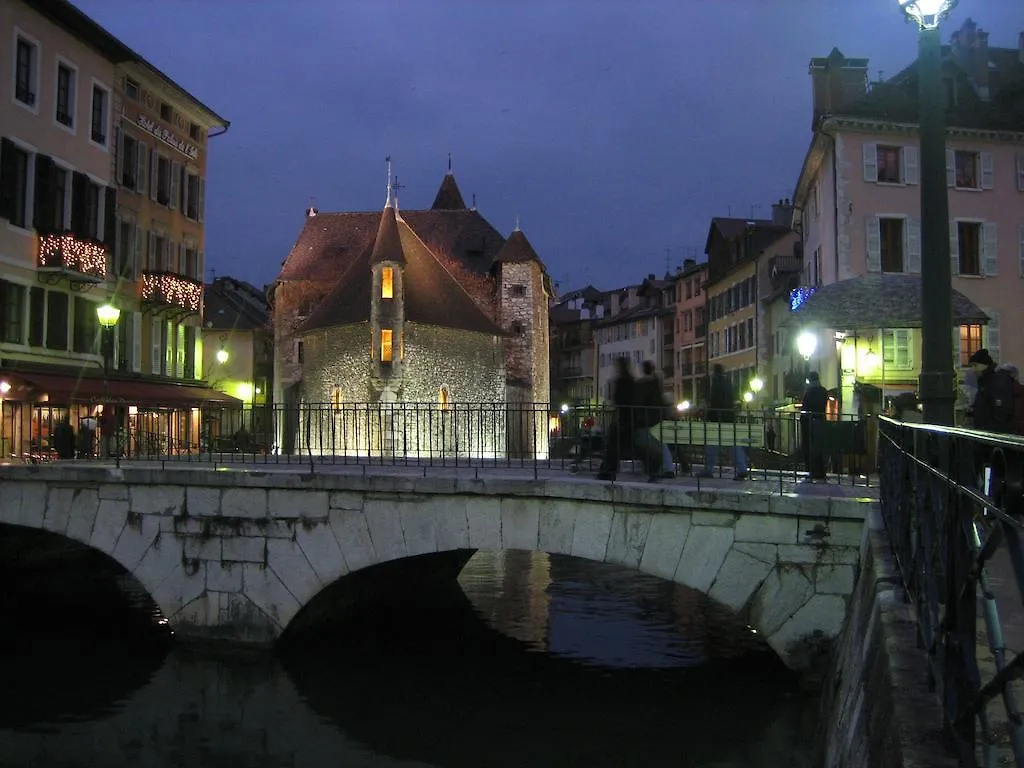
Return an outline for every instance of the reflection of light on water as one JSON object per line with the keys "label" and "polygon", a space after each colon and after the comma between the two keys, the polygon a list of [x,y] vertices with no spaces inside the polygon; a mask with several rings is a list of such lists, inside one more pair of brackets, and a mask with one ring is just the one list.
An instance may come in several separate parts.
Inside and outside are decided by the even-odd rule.
{"label": "reflection of light on water", "polygon": [[538,650],[604,667],[678,668],[698,665],[712,658],[730,658],[764,648],[756,632],[699,593],[628,568],[538,552],[478,550],[459,576],[460,585],[478,613],[495,629]]}

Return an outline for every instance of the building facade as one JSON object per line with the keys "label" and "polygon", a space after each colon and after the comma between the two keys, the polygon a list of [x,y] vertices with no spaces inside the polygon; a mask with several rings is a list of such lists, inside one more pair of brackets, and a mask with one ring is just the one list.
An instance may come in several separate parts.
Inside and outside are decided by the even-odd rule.
{"label": "building facade", "polygon": [[275,284],[272,293],[275,343],[274,399],[288,408],[319,414],[316,425],[282,424],[276,437],[278,450],[352,454],[547,455],[547,404],[550,391],[548,305],[552,290],[543,264],[519,227],[505,239],[475,209],[466,207],[450,169],[429,210],[399,210],[396,188],[390,183],[383,213],[323,213],[309,208],[306,223]]}
{"label": "building facade", "polygon": [[[647,285],[629,286],[609,293],[610,311],[600,320],[595,323],[595,355],[597,362],[597,396],[600,402],[609,402],[612,397],[614,380],[617,374],[616,359],[625,356],[630,362],[633,375],[640,376],[643,361],[651,361],[659,373],[672,364],[673,354],[671,343],[666,349],[666,337],[673,338],[674,309],[663,305],[663,293],[674,288],[665,286],[649,277]],[[671,387],[673,379],[669,378],[666,387]],[[665,397],[672,396],[670,389]]]}
{"label": "building facade", "polygon": [[549,309],[551,354],[550,358],[551,378],[551,403],[559,406],[563,404],[573,407],[596,404],[596,378],[594,324],[605,317],[604,293],[590,286],[563,295]]}
{"label": "building facade", "polygon": [[[129,150],[128,120],[163,148],[152,159],[172,150],[191,156],[196,174],[202,177],[205,131],[228,124],[67,1],[13,0],[0,9],[0,164],[0,329],[0,400],[4,401],[0,432],[4,454],[47,452],[55,423],[68,418],[76,427],[111,406],[119,432],[126,434],[119,450],[141,449],[143,442],[165,449],[198,442],[196,407],[218,398],[195,381],[201,374],[193,365],[186,377],[187,344],[164,345],[166,335],[182,338],[181,330],[166,328],[168,322],[198,326],[203,285],[159,278],[144,259],[162,247],[151,242],[159,215],[133,199],[151,191],[147,179],[173,180],[171,165],[140,163],[141,151]],[[202,248],[201,194],[186,205],[178,185],[174,199],[164,201],[164,209],[188,208],[195,226],[177,241],[193,243],[194,262]],[[185,134],[177,135],[157,124],[164,104],[189,105],[171,115],[189,116]],[[129,103],[161,92],[155,122],[142,120]],[[96,309],[108,303],[121,311],[112,330],[100,330]],[[162,265],[167,273],[185,272],[165,249]],[[194,123],[201,135],[193,144],[184,140]],[[160,315],[163,330],[153,331]]]}
{"label": "building facade", "polygon": [[673,382],[673,400],[676,404],[697,407],[705,401],[707,389],[707,331],[706,302],[707,262],[698,264],[695,260],[686,259],[682,269],[674,278],[676,298],[675,309],[675,360]]}
{"label": "building facade", "polygon": [[[810,70],[814,92],[813,136],[798,181],[795,197],[803,239],[804,270],[801,291],[866,275],[920,275],[922,268],[920,236],[920,176],[918,156],[916,62],[885,83],[868,83],[868,60],[848,58],[835,49],[827,58],[812,59]],[[962,377],[970,354],[984,345],[996,360],[1018,363],[1024,358],[1024,336],[1016,332],[1024,320],[1024,144],[1024,35],[1016,48],[989,47],[988,34],[968,19],[942,49],[942,73],[947,102],[947,171],[953,287],[982,309],[988,318],[987,325],[965,325],[954,330],[954,367]],[[917,389],[921,343],[919,329],[886,329],[872,353],[885,368],[884,395],[891,396]],[[840,351],[824,334],[814,362],[824,373],[843,369]]]}

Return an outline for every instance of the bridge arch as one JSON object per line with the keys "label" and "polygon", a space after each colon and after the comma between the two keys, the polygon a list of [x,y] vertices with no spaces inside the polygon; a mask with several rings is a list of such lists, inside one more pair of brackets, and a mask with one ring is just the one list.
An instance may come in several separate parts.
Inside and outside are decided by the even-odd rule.
{"label": "bridge arch", "polygon": [[697,590],[743,617],[794,670],[810,666],[818,645],[838,635],[852,588],[864,517],[871,504],[862,499],[809,498],[628,483],[614,485],[571,479],[539,481],[529,477],[420,477],[409,475],[227,471],[170,467],[162,470],[50,466],[0,469],[0,520],[59,531],[108,553],[136,576],[181,636],[250,643],[272,643],[322,590],[349,575],[374,566],[424,555],[506,549],[549,552],[628,567]]}

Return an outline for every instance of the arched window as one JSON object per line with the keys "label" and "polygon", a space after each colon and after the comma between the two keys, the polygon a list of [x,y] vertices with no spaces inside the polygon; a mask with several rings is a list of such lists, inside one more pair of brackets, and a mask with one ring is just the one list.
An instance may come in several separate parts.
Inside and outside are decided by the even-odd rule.
{"label": "arched window", "polygon": [[382,299],[393,299],[393,267],[382,267],[382,284],[381,295]]}
{"label": "arched window", "polygon": [[340,386],[336,386],[332,389],[331,396],[331,401],[332,409],[336,412],[341,411],[343,400],[343,391]]}
{"label": "arched window", "polygon": [[441,410],[449,410],[451,407],[451,400],[449,391],[446,385],[442,385],[439,389],[438,398],[439,405]]}

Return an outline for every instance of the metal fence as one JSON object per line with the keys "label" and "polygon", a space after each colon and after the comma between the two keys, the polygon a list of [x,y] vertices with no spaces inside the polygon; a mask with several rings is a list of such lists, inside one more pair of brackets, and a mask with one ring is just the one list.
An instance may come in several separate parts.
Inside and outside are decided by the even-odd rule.
{"label": "metal fence", "polygon": [[[704,468],[707,446],[706,412],[642,408],[557,407],[547,403],[504,402],[486,403],[377,403],[303,404],[291,407],[173,409],[129,417],[107,441],[101,433],[92,438],[90,450],[76,450],[76,458],[209,462],[219,464],[307,464],[313,472],[317,466],[354,464],[492,468],[517,467],[596,474],[607,452],[612,435],[618,433],[619,458],[639,474],[643,451],[631,437],[638,428],[649,429],[667,445],[669,456],[665,468],[683,476]],[[794,480],[804,476],[808,447],[813,447],[830,479],[869,484],[874,465],[875,427],[874,419],[805,418],[797,411],[743,408],[730,415],[731,420],[713,428],[720,462],[715,471],[722,475],[733,462],[735,445],[745,448],[752,475]],[[30,451],[9,456],[29,461],[57,461],[56,447],[47,436],[35,436]]]}
{"label": "metal fence", "polygon": [[946,729],[962,766],[1024,765],[1024,736],[1013,683],[1024,671],[1022,600],[1024,596],[1024,550],[1022,542],[1024,439],[962,429],[903,423],[884,418],[880,420],[879,455],[882,511],[907,596],[916,610],[919,640],[931,663],[933,683],[938,687],[944,707]]}

